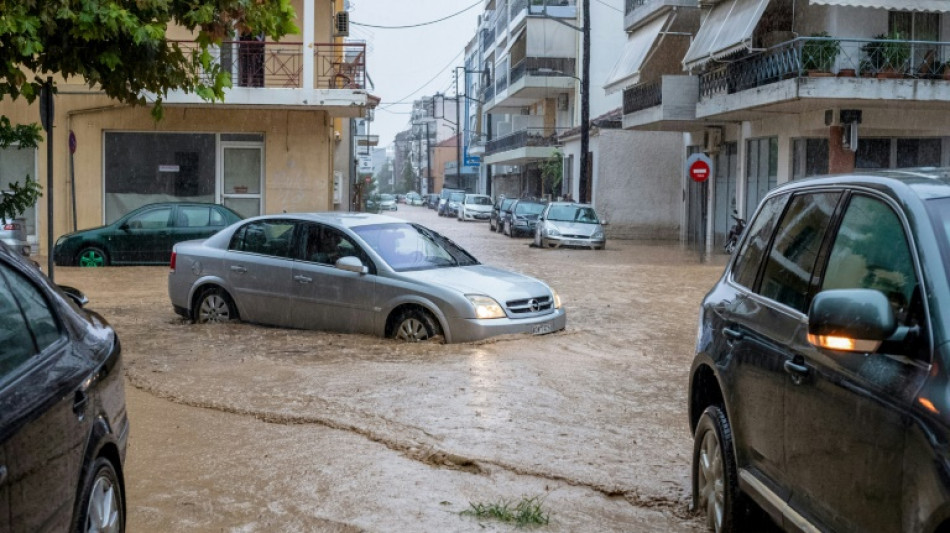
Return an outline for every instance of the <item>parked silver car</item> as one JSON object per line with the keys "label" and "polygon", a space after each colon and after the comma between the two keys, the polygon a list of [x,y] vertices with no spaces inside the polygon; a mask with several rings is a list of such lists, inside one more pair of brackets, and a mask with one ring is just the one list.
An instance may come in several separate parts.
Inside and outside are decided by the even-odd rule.
{"label": "parked silver car", "polygon": [[21,218],[13,219],[0,219],[0,242],[4,243],[16,253],[26,256],[29,256],[31,252],[31,247],[27,239],[25,220]]}
{"label": "parked silver car", "polygon": [[575,247],[590,248],[602,250],[606,244],[606,239],[602,223],[591,205],[566,202],[554,202],[547,205],[540,215],[534,234],[534,245],[540,247]]}
{"label": "parked silver car", "polygon": [[474,220],[481,220],[488,221],[492,208],[492,201],[490,196],[479,194],[466,194],[459,206],[457,211],[459,221]]}
{"label": "parked silver car", "polygon": [[416,342],[442,335],[446,342],[467,342],[501,334],[522,333],[544,334],[565,328],[566,316],[557,293],[542,281],[482,264],[452,241],[424,227],[388,216],[356,213],[307,213],[263,216],[236,223],[206,240],[178,243],[173,250],[168,285],[171,302],[176,312],[197,322],[215,322],[238,318],[251,322],[281,326],[369,334]]}

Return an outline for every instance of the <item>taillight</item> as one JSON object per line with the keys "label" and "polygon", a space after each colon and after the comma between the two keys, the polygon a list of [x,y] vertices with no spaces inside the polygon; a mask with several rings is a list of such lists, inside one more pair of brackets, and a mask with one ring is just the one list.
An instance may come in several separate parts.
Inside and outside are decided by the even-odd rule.
{"label": "taillight", "polygon": [[3,230],[10,231],[20,230],[19,224],[13,223],[8,223],[3,226]]}
{"label": "taillight", "polygon": [[171,272],[175,272],[176,267],[176,263],[177,253],[173,251],[171,255],[170,264],[170,268]]}

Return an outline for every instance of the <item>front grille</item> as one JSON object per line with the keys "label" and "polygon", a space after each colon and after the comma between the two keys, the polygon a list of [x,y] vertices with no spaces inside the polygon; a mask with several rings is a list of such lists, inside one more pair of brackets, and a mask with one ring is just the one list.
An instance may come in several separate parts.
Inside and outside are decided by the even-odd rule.
{"label": "front grille", "polygon": [[549,295],[540,297],[516,300],[506,302],[506,306],[509,312],[514,315],[519,315],[532,314],[551,310],[553,306],[552,298]]}
{"label": "front grille", "polygon": [[562,234],[563,239],[564,238],[571,239],[589,239],[590,237],[586,235],[574,234]]}

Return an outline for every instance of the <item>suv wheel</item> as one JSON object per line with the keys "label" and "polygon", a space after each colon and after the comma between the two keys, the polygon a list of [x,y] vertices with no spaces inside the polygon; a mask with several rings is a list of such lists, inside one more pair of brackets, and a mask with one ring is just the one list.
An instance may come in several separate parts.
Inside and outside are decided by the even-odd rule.
{"label": "suv wheel", "polygon": [[709,406],[702,415],[696,429],[692,462],[692,481],[693,505],[695,510],[706,513],[706,521],[708,528],[716,533],[738,531],[737,520],[740,515],[738,478],[731,432],[731,426],[724,412],[717,406]]}

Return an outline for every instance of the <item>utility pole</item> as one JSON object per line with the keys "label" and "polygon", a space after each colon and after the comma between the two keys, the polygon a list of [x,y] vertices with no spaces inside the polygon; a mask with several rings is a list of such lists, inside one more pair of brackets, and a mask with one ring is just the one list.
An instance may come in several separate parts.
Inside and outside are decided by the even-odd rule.
{"label": "utility pole", "polygon": [[590,106],[589,96],[590,90],[590,0],[583,0],[583,28],[581,90],[581,141],[579,195],[580,202],[588,204],[591,200],[588,194],[591,178],[590,173],[589,148]]}

